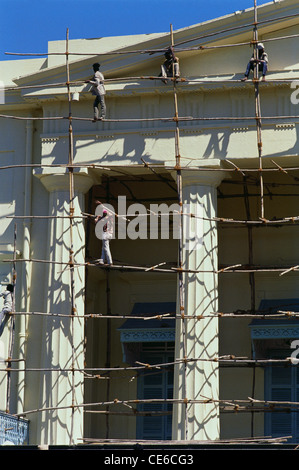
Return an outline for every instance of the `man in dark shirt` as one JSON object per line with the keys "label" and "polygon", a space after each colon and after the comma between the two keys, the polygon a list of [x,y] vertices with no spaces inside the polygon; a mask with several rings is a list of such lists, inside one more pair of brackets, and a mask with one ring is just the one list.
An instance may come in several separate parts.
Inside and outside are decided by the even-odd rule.
{"label": "man in dark shirt", "polygon": [[246,71],[244,77],[241,81],[245,81],[247,80],[251,70],[254,70],[254,64],[257,63],[258,69],[258,70],[262,72],[262,81],[265,81],[265,77],[267,72],[268,64],[268,56],[264,49],[264,45],[262,43],[258,43],[257,47],[258,51],[258,59],[254,59],[254,53],[248,63]]}

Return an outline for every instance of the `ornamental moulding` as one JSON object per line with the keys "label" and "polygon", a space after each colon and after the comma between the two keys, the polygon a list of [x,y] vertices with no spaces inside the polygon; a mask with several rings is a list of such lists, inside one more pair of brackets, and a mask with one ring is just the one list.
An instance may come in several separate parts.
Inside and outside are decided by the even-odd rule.
{"label": "ornamental moulding", "polygon": [[264,338],[262,339],[281,338],[299,338],[299,326],[286,326],[280,325],[282,326],[256,327],[251,328],[251,335],[252,339],[259,339]]}
{"label": "ornamental moulding", "polygon": [[126,330],[121,332],[121,343],[134,342],[166,342],[175,341],[175,329],[163,329],[162,331],[155,329],[139,329],[137,330],[133,329],[131,330]]}

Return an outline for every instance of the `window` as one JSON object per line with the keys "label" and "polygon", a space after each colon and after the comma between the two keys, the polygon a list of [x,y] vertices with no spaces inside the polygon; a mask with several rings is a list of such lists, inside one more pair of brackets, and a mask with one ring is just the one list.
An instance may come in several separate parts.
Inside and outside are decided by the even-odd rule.
{"label": "window", "polygon": [[[266,368],[265,375],[265,396],[266,400],[292,402],[299,402],[299,370],[297,365],[289,366],[271,366]],[[287,411],[290,409],[289,405],[285,405],[286,412],[281,411],[277,411],[266,413],[265,418],[265,426],[266,434],[276,437],[291,436],[290,442],[298,442],[299,434],[299,414],[295,411],[291,412]],[[285,358],[290,356],[289,351],[272,351],[272,358]]]}
{"label": "window", "polygon": [[[164,364],[173,363],[168,366],[163,366],[159,369],[143,369],[138,371],[137,390],[137,398],[148,400],[173,398],[173,370],[175,335],[175,319],[168,316],[176,313],[176,302],[151,302],[149,303],[136,303],[131,311],[132,318],[127,319],[119,329],[123,353],[123,361],[134,366],[137,361],[146,364]],[[136,434],[138,439],[159,440],[170,440],[172,436],[172,404],[166,403],[156,403],[152,401],[138,405],[138,411],[149,414],[137,415],[137,425]],[[156,318],[158,314],[162,314],[160,319]]]}
{"label": "window", "polygon": [[[285,359],[290,357],[293,351],[291,345],[292,341],[299,339],[299,320],[296,318],[287,318],[282,316],[280,319],[255,319],[250,323],[253,353],[254,358],[259,359]],[[292,365],[289,363],[286,365],[265,365],[265,399],[270,401],[299,402],[299,365]],[[291,411],[291,404],[286,404],[283,411],[274,407],[273,411],[265,412],[265,435],[269,435],[273,437],[282,437],[291,436],[289,442],[297,442],[299,438],[299,414],[297,410]],[[274,314],[278,312],[299,312],[299,299],[266,299],[261,302],[259,309],[267,315]]]}
{"label": "window", "polygon": [[[172,404],[166,403],[145,403],[139,405],[138,411],[149,412],[167,412],[168,414],[155,415],[149,416],[137,416],[137,439],[160,440],[170,440],[172,436]],[[146,399],[173,398],[173,364],[161,367],[161,369],[152,369],[139,372],[138,379],[138,399]],[[141,357],[141,362],[148,364],[163,364],[173,362],[174,358],[174,343],[167,342],[165,343],[144,343],[142,348]]]}

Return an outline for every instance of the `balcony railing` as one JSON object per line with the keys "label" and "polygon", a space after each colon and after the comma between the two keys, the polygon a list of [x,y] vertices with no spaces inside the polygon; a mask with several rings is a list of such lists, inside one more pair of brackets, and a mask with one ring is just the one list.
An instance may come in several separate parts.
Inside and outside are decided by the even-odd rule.
{"label": "balcony railing", "polygon": [[6,413],[0,412],[0,445],[28,445],[29,437],[29,423],[27,420],[18,418],[12,415]]}

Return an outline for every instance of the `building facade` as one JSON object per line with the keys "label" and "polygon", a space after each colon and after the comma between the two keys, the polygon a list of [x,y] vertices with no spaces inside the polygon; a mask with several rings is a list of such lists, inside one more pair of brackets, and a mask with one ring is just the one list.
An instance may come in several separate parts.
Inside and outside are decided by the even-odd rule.
{"label": "building facade", "polygon": [[[296,354],[298,295],[297,211],[298,145],[297,136],[298,6],[294,0],[269,3],[258,8],[258,36],[270,57],[266,82],[241,81],[252,51],[254,9],[250,9],[170,33],[84,40],[49,42],[48,58],[5,61],[0,66],[5,95],[1,107],[1,238],[1,284],[15,283],[14,311],[0,339],[0,411],[29,420],[30,444],[75,444],[104,439],[205,441],[263,436],[298,438],[297,416],[294,410],[298,387],[296,361],[287,360]],[[113,266],[99,265],[102,241],[97,235],[93,216],[104,206],[111,208],[116,236],[110,241]],[[107,115],[104,121],[93,122],[93,100],[88,83],[94,62],[100,62],[105,79]],[[180,64],[181,80],[164,83],[158,78],[164,52],[172,42]],[[267,402],[283,401],[290,410],[268,413]],[[255,413],[254,406],[262,406],[263,412]],[[257,90],[261,108],[256,110]],[[64,57],[68,45],[69,63]],[[175,217],[183,207],[183,217]]]}

